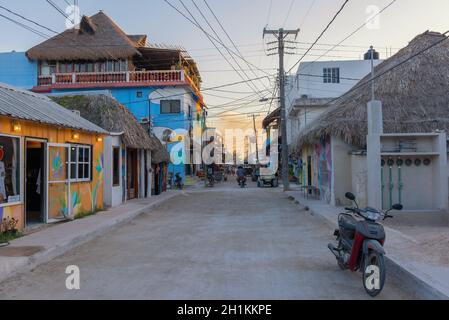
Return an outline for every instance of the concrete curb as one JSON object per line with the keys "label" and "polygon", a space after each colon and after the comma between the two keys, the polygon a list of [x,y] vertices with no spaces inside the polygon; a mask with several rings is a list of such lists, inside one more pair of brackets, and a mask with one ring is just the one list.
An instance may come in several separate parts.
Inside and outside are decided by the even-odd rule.
{"label": "concrete curb", "polygon": [[[385,256],[386,266],[388,268],[390,275],[394,276],[401,281],[400,286],[412,292],[413,292],[418,299],[437,300],[449,300],[449,296],[437,288],[437,285],[425,280],[426,275],[417,270],[410,270],[410,267],[405,266],[391,257]],[[319,217],[327,223],[331,228],[338,228],[337,219],[333,220],[312,208],[308,207],[309,211],[311,214]],[[306,208],[301,203],[302,199],[293,195],[290,195],[301,207]],[[391,230],[386,227],[387,233]],[[394,232],[396,231],[392,230],[390,231]]]}
{"label": "concrete curb", "polygon": [[[182,193],[173,193],[166,195],[163,199],[157,200],[149,204],[123,214],[117,217],[112,218],[108,221],[101,224],[99,227],[89,231],[82,235],[77,236],[58,243],[53,246],[46,248],[42,251],[35,254],[29,257],[9,258],[6,265],[0,260],[0,283],[1,283],[13,276],[22,273],[30,271],[42,264],[44,264],[58,257],[63,255],[69,251],[78,247],[107,233],[123,226],[151,210],[156,209],[168,201],[175,197],[182,195]],[[97,216],[91,216],[84,219],[90,219]],[[10,261],[14,259],[16,261]]]}

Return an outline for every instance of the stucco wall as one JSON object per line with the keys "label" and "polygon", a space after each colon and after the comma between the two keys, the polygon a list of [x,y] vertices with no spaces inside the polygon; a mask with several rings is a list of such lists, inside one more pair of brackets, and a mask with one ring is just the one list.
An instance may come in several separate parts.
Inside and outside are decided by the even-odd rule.
{"label": "stucco wall", "polygon": [[[306,62],[301,63],[298,72],[299,85],[295,88],[297,92],[296,96],[299,98],[302,95],[306,95],[310,98],[333,98],[338,97],[345,93],[360,81],[356,79],[361,79],[371,71],[371,60],[359,60],[337,61],[328,61]],[[323,78],[323,68],[340,68],[340,83],[324,83]],[[381,60],[376,60],[374,65],[377,65],[383,61]]]}
{"label": "stucco wall", "polygon": [[0,83],[5,83],[14,86],[26,89],[30,89],[37,85],[37,78],[38,74],[37,67],[37,63],[31,61],[26,57],[24,52],[11,52],[9,53],[0,53]]}
{"label": "stucco wall", "polygon": [[367,159],[365,155],[351,155],[351,162],[352,182],[351,180],[352,187],[349,191],[353,193],[356,197],[358,203],[360,207],[367,207]]}
{"label": "stucco wall", "polygon": [[343,142],[340,138],[333,137],[331,138],[332,152],[332,159],[333,169],[332,190],[333,190],[331,203],[334,205],[341,206],[341,205],[350,204],[345,198],[345,194],[352,191],[351,166],[351,157],[348,153],[353,149],[347,143]]}

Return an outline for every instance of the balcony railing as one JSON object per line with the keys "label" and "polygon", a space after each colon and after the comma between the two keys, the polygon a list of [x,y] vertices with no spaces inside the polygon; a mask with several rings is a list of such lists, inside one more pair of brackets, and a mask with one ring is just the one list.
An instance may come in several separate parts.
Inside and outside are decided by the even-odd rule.
{"label": "balcony railing", "polygon": [[66,85],[69,84],[90,84],[113,83],[133,83],[142,82],[155,83],[184,82],[185,80],[184,71],[180,70],[170,70],[166,71],[137,71],[109,72],[77,73],[59,73],[48,76],[38,76],[38,86]]}

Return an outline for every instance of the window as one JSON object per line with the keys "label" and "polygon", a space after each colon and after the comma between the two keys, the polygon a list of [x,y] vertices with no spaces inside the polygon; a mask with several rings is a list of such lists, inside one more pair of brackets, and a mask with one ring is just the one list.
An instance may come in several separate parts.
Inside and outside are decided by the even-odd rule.
{"label": "window", "polygon": [[323,71],[323,82],[326,83],[340,83],[340,69],[338,68],[324,68]]}
{"label": "window", "polygon": [[121,71],[120,68],[121,66],[120,61],[115,61],[114,64],[114,71],[117,72]]}
{"label": "window", "polygon": [[120,60],[120,71],[127,71],[128,68],[128,64],[126,60]]}
{"label": "window", "polygon": [[71,181],[91,181],[91,146],[71,145],[70,164],[70,175]]}
{"label": "window", "polygon": [[142,91],[138,91],[136,94],[137,98],[142,98],[143,96],[143,92]]}
{"label": "window", "polygon": [[106,62],[97,62],[96,65],[96,72],[105,72],[106,70]]}
{"label": "window", "polygon": [[120,186],[120,147],[114,147],[113,150],[113,186],[116,187],[116,186]]}
{"label": "window", "polygon": [[80,63],[80,68],[79,72],[83,73],[87,72],[87,64],[85,63]]}
{"label": "window", "polygon": [[177,114],[181,113],[181,104],[180,100],[163,100],[160,102],[161,108],[161,114]]}
{"label": "window", "polygon": [[10,203],[16,203],[21,201],[20,190],[21,190],[20,163],[20,139],[15,137],[0,136],[0,205]]}
{"label": "window", "polygon": [[49,76],[55,73],[57,73],[57,67],[56,62],[41,61],[40,72],[40,74],[43,76]]}
{"label": "window", "polygon": [[62,73],[67,73],[67,64],[63,63],[60,63],[59,66],[59,72]]}

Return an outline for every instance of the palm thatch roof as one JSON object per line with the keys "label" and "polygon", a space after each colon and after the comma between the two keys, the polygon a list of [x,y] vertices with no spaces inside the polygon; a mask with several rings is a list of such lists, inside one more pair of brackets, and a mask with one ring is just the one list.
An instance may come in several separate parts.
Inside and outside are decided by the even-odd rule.
{"label": "palm thatch roof", "polygon": [[165,163],[169,163],[170,161],[170,156],[167,150],[159,139],[153,135],[150,136],[152,137],[150,137],[154,143],[158,147],[154,150],[153,150],[151,159],[153,164]]}
{"label": "palm thatch roof", "polygon": [[130,148],[156,150],[158,146],[136,119],[132,113],[112,97],[105,95],[65,95],[52,97],[54,101],[68,109],[79,111],[81,116],[86,119],[111,133],[123,133],[122,139],[124,144]]}
{"label": "palm thatch roof", "polygon": [[[151,133],[150,138],[157,147],[152,153],[152,162],[153,164],[166,163],[170,162],[170,156],[167,150],[167,149],[157,137],[153,134],[152,135]],[[150,127],[149,123],[145,123],[147,124],[142,124],[142,126],[145,130],[146,132],[150,132]]]}
{"label": "palm thatch roof", "polygon": [[[386,60],[375,68],[375,74],[380,75],[374,82],[376,100],[383,101],[384,133],[412,133],[431,132],[437,130],[444,130],[449,131],[449,42],[443,34],[427,31],[413,39],[408,46],[400,50],[397,54]],[[328,109],[305,129],[299,138],[299,145],[312,144],[327,136],[334,136],[342,138],[347,143],[362,148],[366,146],[367,124],[367,104],[371,99],[371,86],[369,82],[371,75],[368,75],[357,84],[353,89],[336,100],[328,104]],[[439,42],[443,41],[406,62],[409,58]]]}
{"label": "palm thatch roof", "polygon": [[147,42],[147,35],[128,35],[128,38],[132,41],[134,42],[137,47],[142,47],[146,46]]}
{"label": "palm thatch roof", "polygon": [[262,124],[264,129],[268,128],[274,121],[279,120],[280,120],[281,110],[281,108],[278,108],[273,111],[265,118],[264,119]]}
{"label": "palm thatch roof", "polygon": [[110,60],[125,59],[141,55],[137,49],[140,42],[145,41],[144,36],[128,36],[124,32],[115,22],[101,11],[92,17],[83,17],[78,28],[69,29],[38,45],[32,48],[26,53],[29,59],[34,60],[57,60],[61,61],[80,60]]}

